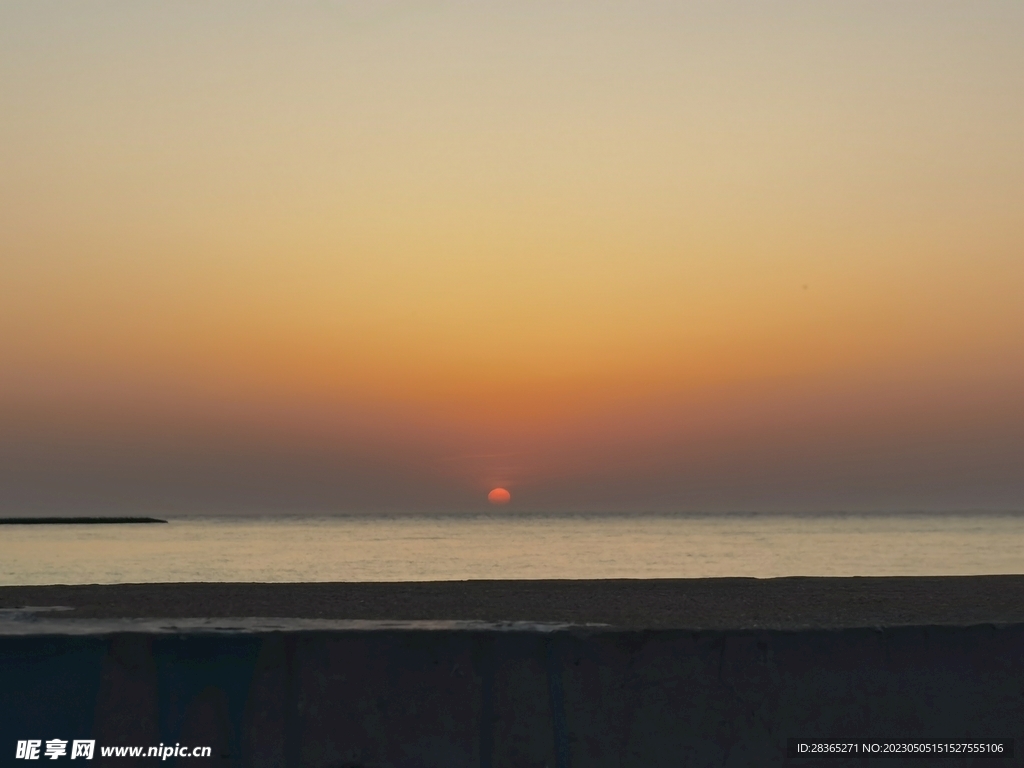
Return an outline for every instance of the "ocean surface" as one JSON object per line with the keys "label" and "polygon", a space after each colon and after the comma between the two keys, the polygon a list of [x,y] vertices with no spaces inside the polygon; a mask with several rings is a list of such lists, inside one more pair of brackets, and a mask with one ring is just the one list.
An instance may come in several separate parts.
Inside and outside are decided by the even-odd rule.
{"label": "ocean surface", "polygon": [[414,515],[319,517],[172,517],[168,525],[13,525],[0,527],[0,585],[226,581],[261,582],[447,580],[473,579],[622,578],[1017,574],[1024,573],[1024,514],[899,514],[549,515],[509,513],[473,516]]}

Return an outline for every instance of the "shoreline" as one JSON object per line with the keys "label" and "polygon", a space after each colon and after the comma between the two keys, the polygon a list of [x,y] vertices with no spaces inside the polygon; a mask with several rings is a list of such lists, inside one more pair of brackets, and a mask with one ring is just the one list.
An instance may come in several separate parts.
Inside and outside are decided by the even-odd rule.
{"label": "shoreline", "polygon": [[1024,624],[1024,575],[996,576],[880,577],[822,577],[667,579],[275,583],[176,583],[84,585],[0,586],[0,609],[63,606],[58,619],[277,618],[388,621],[552,622],[578,625],[597,624],[636,630],[844,629],[907,626],[956,626]]}

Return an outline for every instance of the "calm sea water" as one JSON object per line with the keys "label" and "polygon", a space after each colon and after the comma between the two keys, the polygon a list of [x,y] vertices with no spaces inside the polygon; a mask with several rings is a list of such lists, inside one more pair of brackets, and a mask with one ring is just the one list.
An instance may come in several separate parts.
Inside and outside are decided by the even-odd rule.
{"label": "calm sea water", "polygon": [[291,581],[374,581],[483,579],[827,576],[931,575],[1024,573],[1024,514],[902,515],[732,515],[713,516],[627,515],[386,516],[317,518],[177,518],[166,525],[0,526],[0,585],[212,581],[286,582]]}

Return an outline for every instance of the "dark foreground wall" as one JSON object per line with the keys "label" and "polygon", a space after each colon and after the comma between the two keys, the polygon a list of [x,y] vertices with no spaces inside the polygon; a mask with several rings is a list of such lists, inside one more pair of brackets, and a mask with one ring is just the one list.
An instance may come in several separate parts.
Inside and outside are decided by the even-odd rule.
{"label": "dark foreground wall", "polygon": [[[25,634],[0,636],[0,764],[32,764],[13,760],[16,739],[95,739],[98,745],[212,745],[216,759],[168,759],[166,765],[339,766],[552,766],[697,766],[814,765],[815,761],[785,759],[787,737],[992,740],[1024,737],[1024,625],[787,631],[678,631],[366,628],[350,630],[111,632],[84,634]],[[940,760],[945,766],[1017,764],[1019,760]],[[108,765],[155,765],[160,761],[117,758]],[[826,766],[869,763],[828,760]],[[908,760],[919,767],[934,761]]]}

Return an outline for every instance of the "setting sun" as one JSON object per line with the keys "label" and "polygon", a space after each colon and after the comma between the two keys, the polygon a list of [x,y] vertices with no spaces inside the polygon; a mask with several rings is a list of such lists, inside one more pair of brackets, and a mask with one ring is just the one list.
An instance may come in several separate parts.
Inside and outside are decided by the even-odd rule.
{"label": "setting sun", "polygon": [[488,500],[491,504],[500,505],[506,504],[510,501],[511,497],[510,493],[506,489],[498,487],[490,491],[488,495]]}

